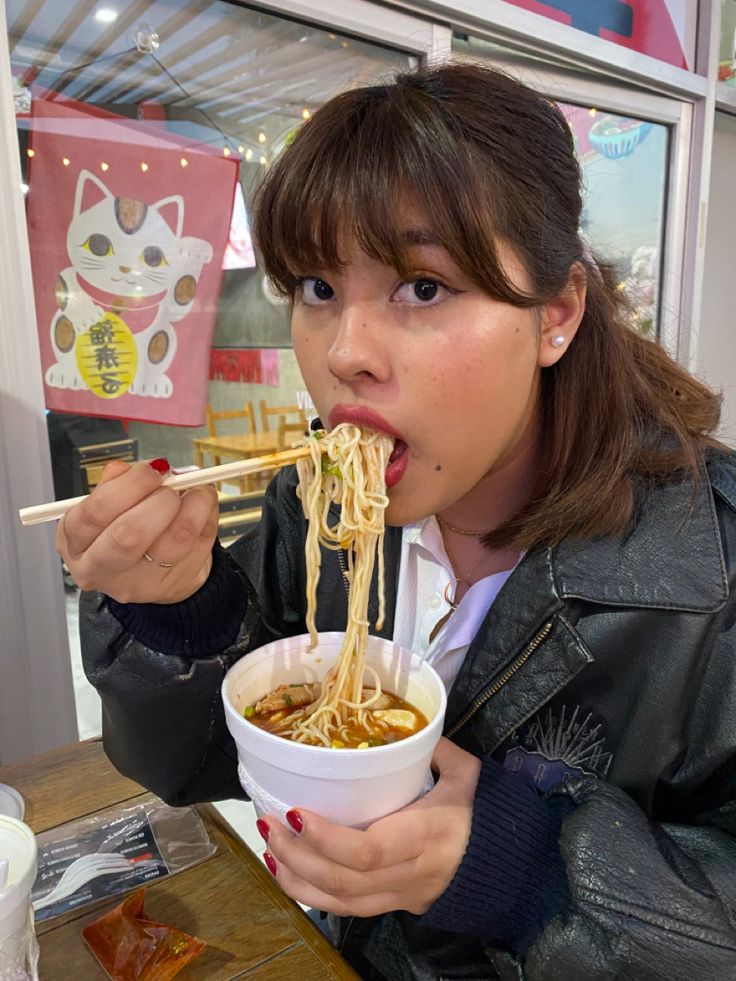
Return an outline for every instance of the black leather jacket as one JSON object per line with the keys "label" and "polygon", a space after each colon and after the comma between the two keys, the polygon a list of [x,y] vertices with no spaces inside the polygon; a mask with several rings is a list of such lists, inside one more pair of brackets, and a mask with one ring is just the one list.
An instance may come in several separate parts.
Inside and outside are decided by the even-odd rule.
{"label": "black leather jacket", "polygon": [[[430,930],[406,912],[336,924],[341,949],[364,978],[393,981],[496,978],[535,981],[725,981],[736,976],[736,464],[734,456],[714,455],[699,487],[672,481],[641,494],[635,527],[623,541],[571,542],[529,552],[503,587],[472,644],[449,697],[445,734],[479,757],[490,753],[512,770],[525,769],[543,793],[568,795],[577,805],[564,821],[560,840],[570,891],[570,908],[547,924],[524,958],[484,945],[483,939]],[[229,550],[252,584],[251,602],[234,644],[203,657],[193,646],[180,654],[159,654],[126,632],[98,593],[83,595],[81,625],[86,672],[102,696],[105,748],[119,769],[174,803],[242,796],[235,773],[235,753],[224,723],[218,690],[225,671],[239,656],[273,636],[304,632],[305,592],[303,555],[304,523],[294,492],[294,475],[286,470],[273,481],[260,527]],[[318,628],[338,629],[345,623],[345,596],[336,555],[327,555],[320,582]],[[392,635],[401,532],[390,528],[386,537],[387,618],[383,634]]]}

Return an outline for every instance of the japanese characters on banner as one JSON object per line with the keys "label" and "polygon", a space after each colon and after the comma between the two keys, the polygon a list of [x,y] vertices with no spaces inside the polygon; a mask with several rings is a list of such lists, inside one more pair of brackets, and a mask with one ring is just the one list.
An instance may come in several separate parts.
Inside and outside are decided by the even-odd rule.
{"label": "japanese characters on banner", "polygon": [[513,5],[563,23],[623,46],[685,69],[691,68],[695,21],[688,11],[688,4],[693,0],[504,0]]}
{"label": "japanese characters on banner", "polygon": [[207,394],[209,356],[222,281],[223,256],[229,237],[239,162],[209,148],[183,143],[150,126],[130,122],[70,101],[50,101],[33,97],[30,149],[28,217],[36,306],[47,407],[54,410],[189,426],[202,425]]}

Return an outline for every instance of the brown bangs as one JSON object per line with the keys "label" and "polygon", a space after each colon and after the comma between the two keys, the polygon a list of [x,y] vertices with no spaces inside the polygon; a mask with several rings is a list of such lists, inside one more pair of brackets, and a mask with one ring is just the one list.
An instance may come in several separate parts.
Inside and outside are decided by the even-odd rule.
{"label": "brown bangs", "polygon": [[255,194],[253,205],[253,234],[267,275],[281,292],[292,296],[297,276],[344,268],[349,248],[356,242],[367,255],[407,276],[412,272],[411,247],[426,244],[441,245],[461,270],[493,298],[520,306],[531,306],[543,299],[519,292],[506,277],[496,248],[504,218],[489,205],[500,197],[494,193],[494,174],[478,151],[428,93],[407,85],[397,87],[376,86],[344,93],[331,101],[328,112],[317,111],[280,155]]}

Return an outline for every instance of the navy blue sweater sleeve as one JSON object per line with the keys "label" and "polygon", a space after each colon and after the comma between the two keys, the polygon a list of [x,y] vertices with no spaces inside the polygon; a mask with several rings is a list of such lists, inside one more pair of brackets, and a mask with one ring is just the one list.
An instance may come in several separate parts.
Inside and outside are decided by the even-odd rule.
{"label": "navy blue sweater sleeve", "polygon": [[567,797],[541,798],[522,776],[508,772],[490,756],[483,761],[475,797],[471,833],[464,857],[449,887],[420,919],[420,924],[452,932],[475,935],[494,946],[509,948],[523,955],[547,922],[567,907],[569,900],[566,874],[559,844],[561,822],[574,805]]}
{"label": "navy blue sweater sleeve", "polygon": [[122,604],[107,596],[107,603],[112,614],[135,639],[153,650],[192,658],[213,655],[227,648],[235,639],[246,610],[250,588],[243,571],[217,541],[213,549],[213,563],[209,577],[199,590],[185,601],[174,604]]}

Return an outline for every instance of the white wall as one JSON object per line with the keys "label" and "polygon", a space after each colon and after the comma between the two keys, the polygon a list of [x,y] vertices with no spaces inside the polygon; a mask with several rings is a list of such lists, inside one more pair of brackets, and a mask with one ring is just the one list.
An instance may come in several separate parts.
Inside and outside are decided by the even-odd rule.
{"label": "white wall", "polygon": [[736,446],[736,118],[721,112],[716,113],[706,238],[702,312],[695,368],[696,373],[713,387],[724,392],[724,406],[721,435],[731,446]]}

